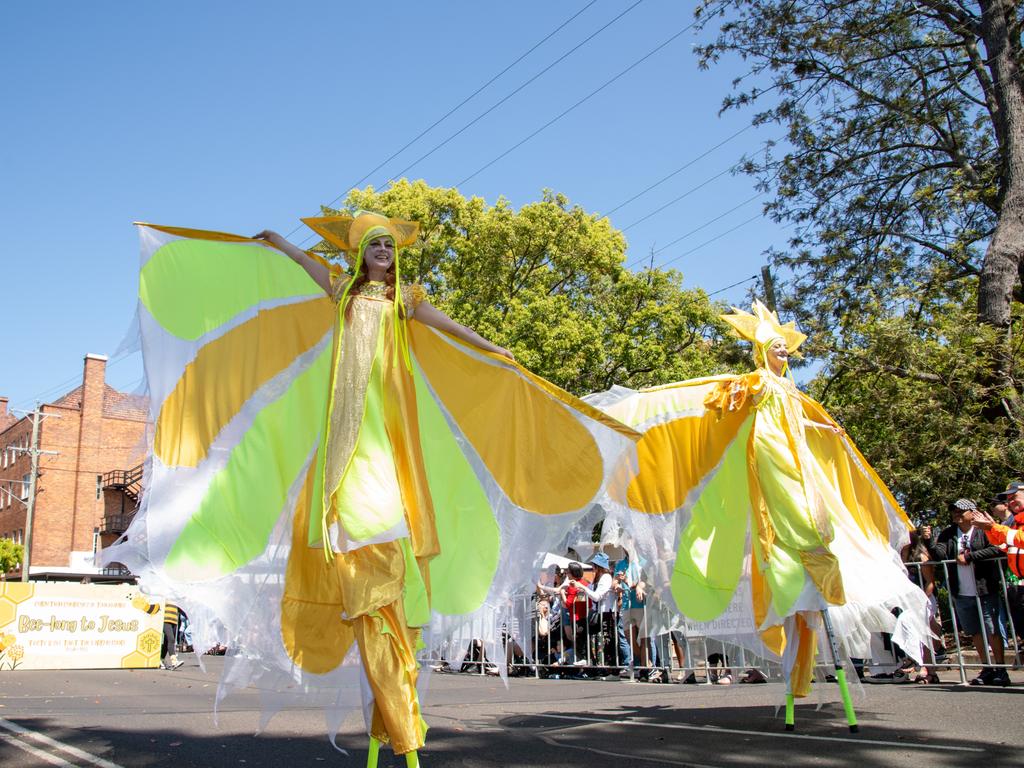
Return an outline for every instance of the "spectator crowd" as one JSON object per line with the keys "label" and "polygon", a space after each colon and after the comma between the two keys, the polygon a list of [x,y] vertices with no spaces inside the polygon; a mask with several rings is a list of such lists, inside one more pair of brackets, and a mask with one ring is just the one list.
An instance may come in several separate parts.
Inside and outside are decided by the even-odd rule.
{"label": "spectator crowd", "polygon": [[[929,622],[935,637],[930,647],[921,649],[925,664],[916,665],[888,641],[898,665],[893,672],[874,675],[881,678],[909,679],[921,684],[939,683],[937,670],[950,664],[949,653],[973,649],[979,661],[975,664],[960,653],[959,662],[971,669],[969,684],[979,686],[1005,686],[1011,683],[1007,669],[1020,662],[1019,645],[1024,634],[1024,583],[1022,579],[1024,536],[1024,507],[1024,481],[1015,481],[991,498],[984,509],[971,499],[959,498],[948,505],[948,526],[941,528],[924,525],[911,532],[909,545],[901,552],[909,575],[929,597]],[[679,682],[696,682],[693,664],[687,665],[688,646],[681,626],[669,619],[657,596],[648,590],[641,567],[625,554],[612,564],[607,553],[598,551],[588,560],[546,570],[537,586],[532,637],[527,643],[542,676],[603,677],[613,676],[667,683],[673,655]],[[705,654],[700,665],[708,683],[764,682],[764,673],[751,668],[737,680],[724,653]]]}

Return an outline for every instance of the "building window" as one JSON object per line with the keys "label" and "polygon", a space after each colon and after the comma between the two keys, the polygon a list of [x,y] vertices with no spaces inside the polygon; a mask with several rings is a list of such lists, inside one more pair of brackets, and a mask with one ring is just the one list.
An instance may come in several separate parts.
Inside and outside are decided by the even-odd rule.
{"label": "building window", "polygon": [[102,475],[97,473],[96,478],[96,500],[100,499],[102,495]]}
{"label": "building window", "polygon": [[21,495],[20,497],[22,501],[27,501],[29,496],[29,488],[31,473],[24,473],[21,484]]}

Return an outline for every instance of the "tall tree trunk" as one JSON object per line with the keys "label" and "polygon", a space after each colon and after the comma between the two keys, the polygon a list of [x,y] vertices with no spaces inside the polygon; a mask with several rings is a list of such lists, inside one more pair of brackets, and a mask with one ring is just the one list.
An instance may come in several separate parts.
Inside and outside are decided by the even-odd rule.
{"label": "tall tree trunk", "polygon": [[1024,252],[1024,92],[1015,54],[1018,47],[1010,37],[1010,25],[1014,18],[1014,0],[979,0],[982,11],[982,35],[988,56],[987,63],[992,76],[997,107],[995,117],[998,138],[1004,142],[1004,161],[1000,183],[1001,208],[997,225],[986,252],[979,285],[978,316],[980,321],[992,326],[1009,329],[1011,318],[1011,304]]}

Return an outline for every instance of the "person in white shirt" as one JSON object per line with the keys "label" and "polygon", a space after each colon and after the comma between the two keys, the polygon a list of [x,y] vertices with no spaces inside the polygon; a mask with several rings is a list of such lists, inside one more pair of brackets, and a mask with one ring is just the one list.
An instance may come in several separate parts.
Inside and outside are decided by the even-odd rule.
{"label": "person in white shirt", "polygon": [[590,623],[593,630],[596,625],[596,630],[601,636],[601,649],[597,660],[600,666],[620,666],[618,655],[616,608],[619,596],[623,589],[622,584],[613,579],[608,556],[604,553],[598,552],[587,562],[594,568],[593,588],[583,582],[572,582],[578,588],[591,600],[593,614],[598,618]]}

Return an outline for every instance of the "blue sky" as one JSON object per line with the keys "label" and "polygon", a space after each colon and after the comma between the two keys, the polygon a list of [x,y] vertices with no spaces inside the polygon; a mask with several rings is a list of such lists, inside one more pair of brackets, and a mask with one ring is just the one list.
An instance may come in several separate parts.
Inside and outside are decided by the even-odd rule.
{"label": "blue sky", "polygon": [[[697,70],[692,30],[681,35],[535,137],[476,175],[481,168],[691,23],[693,3],[671,0],[584,0],[536,2],[276,2],[78,3],[41,1],[5,4],[0,13],[0,65],[7,76],[0,83],[0,213],[4,307],[0,391],[18,408],[55,397],[75,384],[86,352],[113,354],[133,318],[137,264],[135,220],[248,233],[268,228],[290,233],[301,216],[315,213],[582,8],[580,15],[426,136],[363,183],[379,187],[625,10],[626,14],[404,175],[494,201],[502,195],[518,208],[551,187],[590,211],[606,213],[747,126],[750,113],[716,114],[733,78],[745,72],[741,61],[727,61],[708,73]],[[610,216],[629,238],[629,265],[648,260],[682,270],[687,284],[715,291],[759,272],[765,248],[785,243],[786,231],[762,218],[751,179],[722,172],[781,131],[772,127],[746,131]],[[107,381],[121,389],[138,387],[142,368],[132,356],[111,366]],[[749,282],[714,298],[742,302]],[[698,190],[645,219],[650,213],[703,184]]]}

